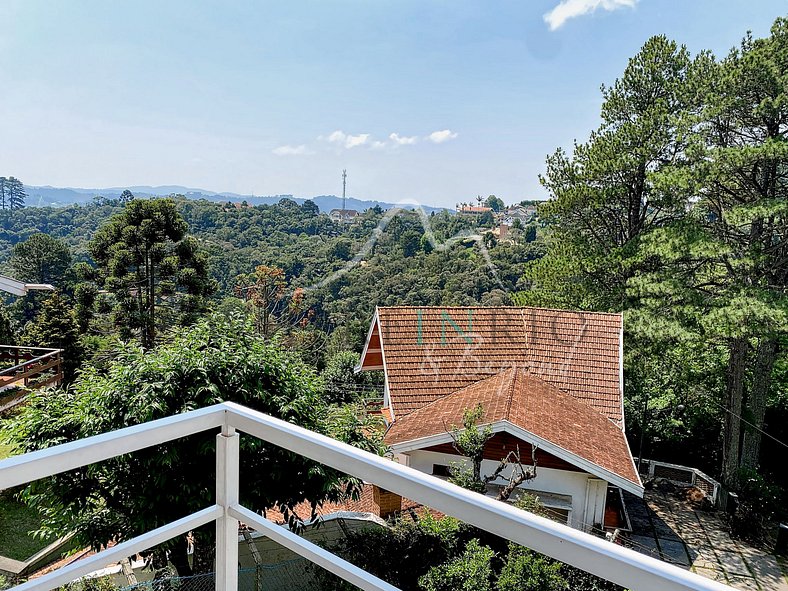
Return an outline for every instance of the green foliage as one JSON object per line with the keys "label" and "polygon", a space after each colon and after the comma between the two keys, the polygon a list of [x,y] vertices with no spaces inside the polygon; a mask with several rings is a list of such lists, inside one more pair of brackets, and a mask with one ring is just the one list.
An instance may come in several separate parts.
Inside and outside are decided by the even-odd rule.
{"label": "green foliage", "polygon": [[497,580],[495,588],[499,591],[555,591],[570,589],[566,581],[561,575],[562,564],[514,543],[510,543],[509,550],[504,566]]}
{"label": "green foliage", "polygon": [[0,344],[5,344],[12,345],[16,344],[16,336],[12,326],[11,319],[5,306],[1,306],[0,309]]}
{"label": "green foliage", "polygon": [[431,568],[428,573],[419,579],[419,587],[425,591],[493,591],[493,571],[491,562],[496,554],[489,547],[481,546],[477,540],[471,540],[466,546],[464,552],[459,556],[446,563]]}
{"label": "green foliage", "polygon": [[[785,382],[775,384],[788,330],[786,214],[788,152],[785,141],[788,133],[788,20],[777,19],[767,39],[748,38],[720,62],[706,51],[692,57],[686,49],[660,35],[649,40],[629,62],[621,78],[603,89],[602,125],[568,154],[560,149],[547,159],[547,171],[542,181],[552,198],[540,208],[540,219],[547,225],[543,241],[546,256],[525,264],[528,288],[517,301],[525,304],[624,312],[626,336],[626,405],[634,433],[646,435],[646,451],[675,452],[664,459],[687,463],[691,449],[730,485],[736,487],[739,467],[757,468],[761,460],[761,432],[776,391],[785,390]],[[739,417],[745,415],[754,428],[743,427]]]}
{"label": "green foliage", "polygon": [[740,471],[739,478],[738,503],[730,523],[732,536],[757,544],[769,543],[771,525],[776,521],[781,521],[788,517],[788,511],[785,504],[786,498],[785,491],[756,472],[745,468]]}
{"label": "green foliage", "polygon": [[[53,396],[51,392],[33,391],[19,414],[3,425],[2,436],[24,453],[230,400],[373,451],[381,451],[380,441],[367,439],[370,428],[359,421],[351,411],[335,409],[322,399],[317,376],[294,356],[256,337],[248,324],[237,320],[210,319],[171,335],[167,343],[147,352],[126,343],[102,371],[87,366],[70,388]],[[30,484],[23,494],[26,502],[42,514],[42,534],[55,538],[64,531],[74,532],[80,542],[95,546],[130,538],[208,506],[213,502],[215,432],[205,432]],[[259,512],[278,504],[292,524],[297,521],[291,508],[305,500],[316,505],[325,501],[338,501],[355,490],[354,483],[340,473],[251,437],[241,436],[241,503]],[[189,572],[182,544],[173,546],[173,560],[182,575]]]}
{"label": "green foliage", "polygon": [[121,194],[119,198],[119,202],[124,205],[128,204],[136,198],[130,190],[126,189]]}
{"label": "green foliage", "polygon": [[0,177],[0,209],[5,210],[17,210],[24,207],[27,196],[24,185],[21,180],[12,176],[10,177]]}
{"label": "green foliage", "polygon": [[[449,517],[436,518],[424,510],[412,519],[405,517],[385,528],[379,527],[350,531],[345,537],[331,546],[330,550],[354,564],[405,591],[416,591],[420,589],[516,589],[540,591],[620,591],[620,588],[603,580],[543,556]],[[323,589],[347,590],[351,588],[320,570],[316,571]],[[527,510],[540,511],[541,504],[533,495],[523,494],[516,504]]]}
{"label": "green foliage", "polygon": [[20,338],[22,344],[30,346],[54,348],[62,349],[64,382],[71,382],[75,376],[77,369],[81,366],[84,351],[80,340],[78,324],[73,309],[64,297],[55,291],[44,301],[38,314],[33,321],[27,324]]}
{"label": "green foliage", "polygon": [[494,195],[489,195],[484,203],[486,207],[490,207],[494,212],[498,212],[502,211],[505,207],[504,201]]}
{"label": "green foliage", "polygon": [[15,278],[23,282],[38,283],[47,283],[58,285],[64,280],[71,263],[71,254],[69,246],[63,241],[43,233],[36,233],[14,246],[10,262]]}
{"label": "green foliage", "polygon": [[[331,547],[331,551],[376,576],[405,591],[415,591],[419,589],[418,580],[437,564],[441,564],[457,554],[459,545],[461,524],[457,520],[450,518],[435,519],[425,512],[414,520],[404,518],[395,522],[388,528],[377,527],[349,531],[345,537]],[[322,589],[351,589],[328,576],[320,569],[317,574],[323,581]]]}
{"label": "green foliage", "polygon": [[325,367],[321,373],[324,385],[325,398],[331,403],[345,403],[362,400],[366,397],[379,397],[382,390],[382,376],[376,372],[356,372],[355,367],[359,364],[360,355],[351,351],[343,351],[335,354],[328,359]]}
{"label": "green foliage", "polygon": [[158,329],[178,323],[187,324],[193,322],[204,308],[204,300],[216,287],[208,277],[207,260],[199,251],[195,240],[187,236],[188,226],[177,211],[174,201],[167,199],[129,201],[121,213],[117,214],[98,230],[89,245],[90,253],[98,266],[97,283],[114,295],[113,317],[123,339],[138,333],[143,348],[152,348]]}
{"label": "green foliage", "polygon": [[72,582],[58,589],[57,591],[118,591],[110,576],[105,576],[103,577],[84,578],[74,582]]}
{"label": "green foliage", "polygon": [[451,481],[459,486],[481,493],[486,492],[486,484],[481,476],[481,465],[483,458],[485,444],[493,437],[492,427],[488,424],[481,427],[476,426],[484,417],[484,407],[479,403],[474,409],[465,409],[463,416],[463,426],[452,425],[451,432],[454,447],[460,454],[470,459],[470,468],[461,463],[455,463],[450,466]]}

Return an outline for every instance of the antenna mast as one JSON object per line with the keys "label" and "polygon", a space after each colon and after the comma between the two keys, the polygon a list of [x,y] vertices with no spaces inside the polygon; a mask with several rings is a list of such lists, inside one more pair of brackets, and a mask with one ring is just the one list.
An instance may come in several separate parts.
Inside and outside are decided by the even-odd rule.
{"label": "antenna mast", "polygon": [[342,176],[343,185],[342,200],[342,218],[344,222],[346,206],[346,180],[347,176],[346,169],[343,169]]}

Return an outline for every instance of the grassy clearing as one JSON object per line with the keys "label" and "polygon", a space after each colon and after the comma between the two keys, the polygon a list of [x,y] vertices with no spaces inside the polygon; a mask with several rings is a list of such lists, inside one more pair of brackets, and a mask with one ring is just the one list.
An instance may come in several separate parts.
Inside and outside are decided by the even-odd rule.
{"label": "grassy clearing", "polygon": [[[25,561],[48,544],[32,537],[29,532],[36,530],[40,525],[40,519],[37,513],[14,499],[13,491],[0,491],[0,554],[9,558]],[[0,460],[13,455],[14,450],[11,445],[0,443]]]}
{"label": "grassy clearing", "polygon": [[15,500],[9,491],[0,492],[0,555],[23,561],[45,547],[47,543],[32,537],[29,532],[38,529],[40,525],[40,519],[37,513]]}
{"label": "grassy clearing", "polygon": [[12,453],[13,449],[12,446],[8,445],[9,444],[0,443],[0,459],[3,459],[8,457],[13,454]]}

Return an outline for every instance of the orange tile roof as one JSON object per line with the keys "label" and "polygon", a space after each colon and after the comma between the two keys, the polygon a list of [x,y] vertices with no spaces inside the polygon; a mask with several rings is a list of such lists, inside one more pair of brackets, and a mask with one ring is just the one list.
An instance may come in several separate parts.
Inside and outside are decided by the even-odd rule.
{"label": "orange tile roof", "polygon": [[[342,502],[326,502],[319,505],[316,509],[315,513],[317,517],[323,517],[340,511],[369,513],[378,514],[373,498],[373,486],[364,482],[361,488],[358,500],[348,499]],[[294,512],[299,519],[305,522],[310,522],[312,515],[312,504],[307,501],[303,501],[294,506]],[[279,507],[266,509],[265,514],[266,518],[276,523],[281,524],[286,522],[284,515]]]}
{"label": "orange tile roof", "polygon": [[437,400],[397,419],[386,433],[385,442],[390,446],[445,433],[454,425],[461,426],[465,409],[474,408],[481,403],[485,414],[478,424],[489,424],[505,421],[567,452],[562,459],[578,465],[571,457],[581,458],[642,488],[634,465],[625,434],[610,420],[590,407],[524,369],[509,369]]}
{"label": "orange tile roof", "polygon": [[[443,396],[512,367],[526,368],[532,373],[589,405],[619,424],[622,420],[622,396],[620,388],[621,315],[523,307],[379,307],[376,313],[385,361],[387,384],[395,420]],[[368,352],[362,359],[361,367],[372,368],[380,363],[380,353],[376,353],[378,329],[373,321]]]}

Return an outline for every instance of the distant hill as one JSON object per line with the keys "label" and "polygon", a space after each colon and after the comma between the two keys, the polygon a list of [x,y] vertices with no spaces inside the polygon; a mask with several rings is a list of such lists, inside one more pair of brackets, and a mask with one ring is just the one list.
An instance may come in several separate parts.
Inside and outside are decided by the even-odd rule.
{"label": "distant hill", "polygon": [[[61,207],[69,205],[90,203],[95,197],[100,196],[110,199],[117,198],[127,188],[138,197],[147,197],[166,196],[172,194],[183,194],[186,198],[195,200],[204,199],[218,202],[227,201],[240,202],[245,201],[251,205],[275,204],[284,198],[291,199],[301,204],[308,199],[304,198],[295,198],[291,195],[277,195],[265,196],[243,195],[228,192],[218,193],[201,189],[173,185],[171,186],[146,186],[116,187],[100,189],[72,188],[63,188],[48,186],[26,186],[28,196],[27,205],[37,207]],[[397,204],[374,200],[361,200],[347,197],[346,208],[361,211],[377,206],[385,210],[396,206]],[[342,198],[332,195],[322,195],[311,198],[321,211],[326,213],[342,207]],[[445,208],[422,205],[426,212],[439,211]],[[414,209],[415,205],[405,204],[403,208]]]}

